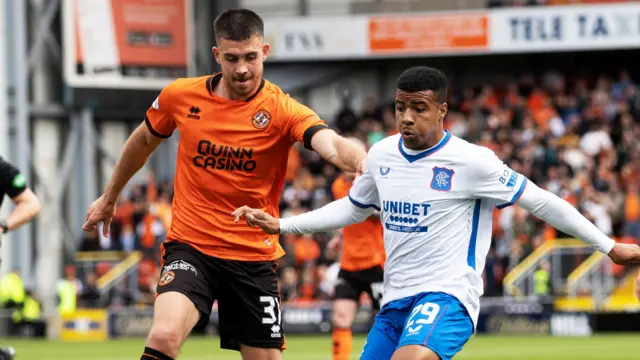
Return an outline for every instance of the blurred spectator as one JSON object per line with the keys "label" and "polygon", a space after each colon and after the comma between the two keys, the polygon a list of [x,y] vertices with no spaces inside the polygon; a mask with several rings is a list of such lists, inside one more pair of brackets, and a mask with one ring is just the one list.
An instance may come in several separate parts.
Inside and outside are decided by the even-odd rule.
{"label": "blurred spectator", "polygon": [[100,292],[97,287],[97,275],[93,272],[89,272],[86,276],[86,284],[83,290],[80,294],[79,299],[79,307],[88,308],[98,308],[102,305],[100,300],[101,296]]}

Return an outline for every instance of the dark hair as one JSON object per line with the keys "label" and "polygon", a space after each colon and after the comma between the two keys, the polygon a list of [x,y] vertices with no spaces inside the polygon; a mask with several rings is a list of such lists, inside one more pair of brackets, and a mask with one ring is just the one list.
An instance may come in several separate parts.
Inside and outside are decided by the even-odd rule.
{"label": "dark hair", "polygon": [[216,39],[220,38],[235,41],[241,41],[249,39],[255,35],[264,36],[264,23],[261,17],[256,13],[247,9],[230,9],[232,10],[227,10],[218,15],[214,22],[214,31]]}
{"label": "dark hair", "polygon": [[423,66],[418,66],[416,67],[412,67],[404,71],[399,77],[397,81],[397,88],[402,91],[411,92],[417,92],[430,90],[434,92],[438,101],[442,103],[446,102],[448,82],[446,75],[441,71],[434,68]]}

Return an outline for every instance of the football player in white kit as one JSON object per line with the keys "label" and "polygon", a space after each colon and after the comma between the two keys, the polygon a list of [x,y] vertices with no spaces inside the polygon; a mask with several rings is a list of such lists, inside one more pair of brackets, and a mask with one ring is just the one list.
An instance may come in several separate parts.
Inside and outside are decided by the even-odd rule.
{"label": "football player in white kit", "polygon": [[398,79],[395,101],[398,133],[377,143],[369,150],[367,171],[353,184],[348,198],[340,199],[312,212],[279,220],[260,210],[243,207],[233,213],[237,221],[243,216],[251,226],[258,226],[268,233],[310,233],[339,228],[365,220],[376,209],[381,210],[386,255],[382,307],[368,336],[361,358],[368,360],[448,360],[461,350],[474,331],[479,312],[479,299],[483,292],[482,274],[492,235],[492,210],[516,204],[563,232],[573,235],[609,256],[618,264],[640,263],[640,246],[616,243],[580,214],[572,205],[539,187],[507,166],[489,149],[469,143],[452,135],[442,127],[447,110],[447,78],[441,71],[427,67],[414,67],[405,71]]}

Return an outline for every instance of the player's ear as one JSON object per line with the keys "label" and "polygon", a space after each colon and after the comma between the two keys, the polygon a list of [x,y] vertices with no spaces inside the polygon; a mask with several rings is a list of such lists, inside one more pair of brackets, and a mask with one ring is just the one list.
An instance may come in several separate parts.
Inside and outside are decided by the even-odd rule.
{"label": "player's ear", "polygon": [[448,110],[448,105],[446,102],[442,102],[444,103],[440,104],[439,111],[439,120],[441,120],[442,121],[446,115]]}
{"label": "player's ear", "polygon": [[263,55],[263,61],[266,60],[270,51],[270,44],[265,42],[262,47]]}
{"label": "player's ear", "polygon": [[212,49],[212,51],[217,63],[220,64],[220,58],[219,60],[220,55],[220,51],[219,50],[215,45]]}

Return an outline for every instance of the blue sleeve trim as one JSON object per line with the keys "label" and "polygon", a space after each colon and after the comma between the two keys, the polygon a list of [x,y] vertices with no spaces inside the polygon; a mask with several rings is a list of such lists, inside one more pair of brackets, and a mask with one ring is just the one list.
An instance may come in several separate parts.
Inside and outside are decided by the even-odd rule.
{"label": "blue sleeve trim", "polygon": [[514,205],[519,199],[522,195],[526,186],[528,179],[525,177],[523,177],[523,180],[518,190],[511,200],[510,202],[496,206],[496,208],[501,209]]}
{"label": "blue sleeve trim", "polygon": [[480,199],[476,199],[472,221],[472,231],[468,251],[467,260],[468,264],[472,269],[476,270],[476,247],[478,230],[480,214],[481,206],[482,203]]}
{"label": "blue sleeve trim", "polygon": [[372,207],[377,210],[380,211],[380,207],[376,206],[378,205],[370,204],[364,204],[357,201],[352,198],[349,193],[349,200],[356,206],[363,209],[372,208]]}

